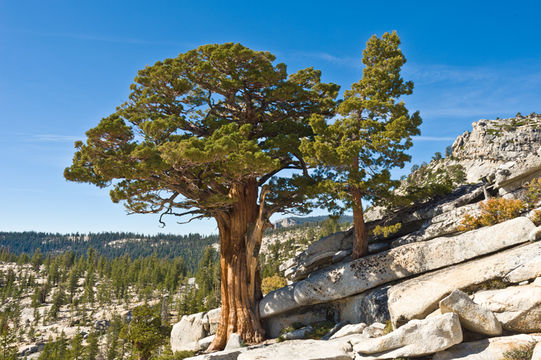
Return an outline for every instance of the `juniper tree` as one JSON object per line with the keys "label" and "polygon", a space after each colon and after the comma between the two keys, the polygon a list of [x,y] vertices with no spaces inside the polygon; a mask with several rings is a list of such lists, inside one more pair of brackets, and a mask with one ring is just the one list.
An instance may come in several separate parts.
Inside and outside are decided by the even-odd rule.
{"label": "juniper tree", "polygon": [[345,92],[344,97],[338,108],[338,115],[330,125],[322,115],[312,116],[311,123],[316,139],[305,139],[302,148],[308,159],[312,164],[320,166],[318,173],[325,179],[319,186],[323,203],[333,210],[341,210],[341,205],[336,199],[343,200],[346,206],[353,208],[353,222],[355,229],[355,239],[352,258],[357,258],[366,254],[368,250],[367,232],[364,224],[362,199],[376,200],[389,195],[389,190],[398,183],[391,179],[389,168],[402,167],[411,159],[404,151],[412,146],[412,136],[420,133],[419,128],[422,121],[418,112],[410,115],[401,97],[413,93],[413,82],[403,80],[400,73],[402,65],[407,61],[399,48],[400,40],[396,32],[382,34],[381,39],[374,35],[368,40],[362,59],[364,66],[362,79],[352,85],[351,89]]}
{"label": "juniper tree", "polygon": [[[306,210],[305,193],[301,190],[306,181],[308,171],[300,149],[300,138],[313,136],[308,120],[312,114],[327,116],[333,112],[338,85],[321,83],[319,71],[309,68],[288,75],[285,64],[275,62],[275,57],[268,52],[254,51],[239,44],[226,43],[219,45],[205,45],[140,70],[131,89],[129,100],[87,133],[86,143],[77,142],[73,164],[64,171],[68,180],[91,183],[100,187],[113,186],[110,194],[113,202],[124,202],[129,212],[170,214],[194,218],[213,217],[217,222],[220,238],[221,296],[222,308],[219,328],[210,349],[222,349],[231,333],[238,332],[247,344],[262,341],[264,334],[259,318],[257,303],[261,295],[257,260],[263,231],[268,227],[270,214],[293,209]],[[285,169],[298,170],[298,174],[281,177]]]}

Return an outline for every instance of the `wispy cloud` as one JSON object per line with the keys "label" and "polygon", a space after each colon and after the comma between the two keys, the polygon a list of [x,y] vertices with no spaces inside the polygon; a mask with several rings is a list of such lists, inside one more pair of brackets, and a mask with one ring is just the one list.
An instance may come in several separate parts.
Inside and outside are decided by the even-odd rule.
{"label": "wispy cloud", "polygon": [[416,103],[415,108],[421,110],[421,114],[424,118],[433,117],[482,118],[511,115],[520,112],[540,111],[539,104],[539,93],[541,93],[541,58],[536,61],[469,67],[464,67],[440,65],[430,65],[422,66],[413,64],[407,67],[403,77],[413,80],[415,84],[414,94],[411,98]]}
{"label": "wispy cloud", "polygon": [[296,52],[291,55],[298,57],[305,58],[322,60],[329,63],[340,65],[348,66],[358,68],[362,65],[360,57],[338,56],[324,52]]}
{"label": "wispy cloud", "polygon": [[404,77],[408,79],[413,78],[417,84],[431,84],[444,82],[463,83],[474,81],[484,81],[491,80],[497,77],[498,73],[493,69],[485,67],[467,67],[443,65],[433,64],[435,65],[427,65],[407,64],[404,69]]}

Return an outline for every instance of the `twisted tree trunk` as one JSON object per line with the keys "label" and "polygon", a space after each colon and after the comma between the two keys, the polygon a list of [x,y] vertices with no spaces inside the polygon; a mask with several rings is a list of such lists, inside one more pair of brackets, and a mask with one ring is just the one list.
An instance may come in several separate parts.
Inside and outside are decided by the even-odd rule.
{"label": "twisted tree trunk", "polygon": [[[258,186],[254,180],[234,185],[230,192],[230,197],[235,200],[231,210],[220,214],[216,216],[220,237],[221,293],[221,312],[219,325],[215,337],[208,350],[211,351],[223,349],[232,333],[238,333],[246,343],[257,343],[264,340],[264,331],[261,325],[258,307],[258,303],[262,296],[260,287],[261,283],[258,264],[258,256],[263,232],[267,224],[262,204],[258,206]],[[264,195],[260,201],[264,203]]]}

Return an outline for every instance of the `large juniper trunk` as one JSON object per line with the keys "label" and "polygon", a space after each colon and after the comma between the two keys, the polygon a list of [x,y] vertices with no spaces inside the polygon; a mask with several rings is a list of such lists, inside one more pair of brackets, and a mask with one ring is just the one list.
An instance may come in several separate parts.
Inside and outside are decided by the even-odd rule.
{"label": "large juniper trunk", "polygon": [[258,195],[258,189],[255,180],[235,185],[230,192],[230,197],[236,200],[231,210],[226,213],[219,214],[216,218],[218,225],[220,237],[221,291],[221,314],[217,333],[209,349],[210,351],[223,349],[232,333],[238,333],[246,343],[258,343],[264,339],[264,331],[260,322],[258,303],[262,296],[260,288],[260,280],[258,264],[258,256],[262,234],[264,229],[261,220],[260,208],[257,203]]}
{"label": "large juniper trunk", "polygon": [[362,195],[359,189],[356,188],[352,190],[353,208],[353,213],[354,233],[355,237],[353,245],[352,256],[353,259],[356,259],[366,255],[368,252],[368,236],[364,220],[364,215],[362,207]]}

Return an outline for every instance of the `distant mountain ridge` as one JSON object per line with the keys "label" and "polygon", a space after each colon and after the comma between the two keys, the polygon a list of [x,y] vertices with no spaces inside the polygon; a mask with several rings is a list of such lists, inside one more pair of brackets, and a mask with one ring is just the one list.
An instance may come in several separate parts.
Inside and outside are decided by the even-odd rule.
{"label": "distant mountain ridge", "polygon": [[81,234],[59,234],[28,231],[30,232],[0,232],[0,249],[6,249],[15,254],[26,253],[31,255],[39,248],[42,253],[51,253],[56,254],[71,250],[79,254],[86,254],[89,248],[93,248],[100,254],[110,259],[122,256],[128,256],[132,258],[137,258],[155,255],[161,258],[167,258],[171,259],[177,256],[182,256],[190,270],[195,271],[199,260],[208,246],[218,243],[218,235],[210,235],[206,236],[199,234],[178,235],[170,234],[145,235],[126,232],[112,232]]}
{"label": "distant mountain ridge", "polygon": [[[320,216],[296,217],[289,217],[281,219],[273,223],[274,229],[286,228],[289,227],[311,223],[315,224],[320,223],[328,219],[329,215],[322,215]],[[352,222],[352,216],[346,215],[342,215],[339,221],[341,223],[348,222]]]}

